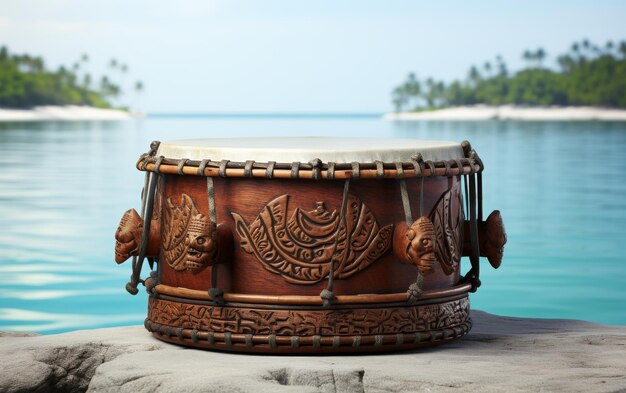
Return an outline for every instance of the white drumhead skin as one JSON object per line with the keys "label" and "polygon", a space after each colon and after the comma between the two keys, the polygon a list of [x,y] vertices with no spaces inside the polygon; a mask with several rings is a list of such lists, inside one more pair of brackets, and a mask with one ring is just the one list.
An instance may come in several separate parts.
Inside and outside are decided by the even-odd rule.
{"label": "white drumhead skin", "polygon": [[229,160],[235,162],[243,162],[247,161],[288,163],[297,162],[307,163],[316,158],[323,162],[348,163],[354,162],[369,163],[379,160],[386,163],[397,162],[410,162],[412,156],[420,152],[425,160],[439,161],[464,158],[461,144],[457,142],[409,139],[308,137],[286,137],[284,138],[236,138],[179,140],[161,143],[156,155],[168,158],[198,160],[209,159],[213,161]]}

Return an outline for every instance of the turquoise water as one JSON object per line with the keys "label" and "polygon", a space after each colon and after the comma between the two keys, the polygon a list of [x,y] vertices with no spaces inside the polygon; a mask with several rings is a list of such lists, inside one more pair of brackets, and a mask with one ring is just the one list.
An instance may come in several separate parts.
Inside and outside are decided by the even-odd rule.
{"label": "turquoise water", "polygon": [[503,213],[509,237],[503,264],[497,272],[486,265],[482,273],[483,286],[471,299],[474,308],[505,315],[583,319],[610,324],[626,324],[626,195],[626,123],[462,122],[386,122],[378,115],[171,116],[160,115],[136,121],[114,123],[70,122],[0,124],[0,330],[24,330],[48,333],[78,329],[143,323],[146,310],[146,293],[133,297],[124,291],[131,267],[113,262],[114,232],[124,210],[138,206],[143,176],[133,168],[139,154],[147,150],[150,141],[198,137],[227,137],[304,135],[363,136],[470,140],[485,162],[485,211],[499,208]]}

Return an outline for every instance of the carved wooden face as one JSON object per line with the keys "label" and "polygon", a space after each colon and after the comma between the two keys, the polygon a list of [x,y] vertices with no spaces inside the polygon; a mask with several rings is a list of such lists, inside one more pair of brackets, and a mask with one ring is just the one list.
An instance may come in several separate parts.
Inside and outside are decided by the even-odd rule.
{"label": "carved wooden face", "polygon": [[161,228],[164,261],[176,271],[188,271],[192,273],[197,273],[215,262],[216,246],[216,237],[217,233],[215,227],[206,216],[200,213],[188,195],[181,194],[181,205],[176,205],[168,198],[164,212],[164,223]]}
{"label": "carved wooden face", "polygon": [[432,222],[426,217],[421,217],[410,226],[405,235],[408,242],[406,250],[407,255],[411,262],[417,266],[422,273],[431,269],[433,264],[437,262],[437,261],[434,251],[434,228]]}
{"label": "carved wooden face", "polygon": [[143,221],[135,209],[131,209],[126,211],[121,220],[115,235],[116,242],[115,247],[115,261],[120,264],[133,255],[137,255],[139,251],[139,247],[143,228]]}
{"label": "carved wooden face", "polygon": [[213,259],[213,255],[215,251],[215,228],[209,224],[202,214],[198,214],[192,218],[189,227],[185,240],[186,253],[185,268],[192,273],[196,273],[208,266]]}

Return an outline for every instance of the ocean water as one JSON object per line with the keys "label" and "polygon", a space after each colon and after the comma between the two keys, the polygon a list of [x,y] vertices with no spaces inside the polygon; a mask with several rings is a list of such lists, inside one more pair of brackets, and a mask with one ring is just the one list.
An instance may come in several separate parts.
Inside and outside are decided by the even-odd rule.
{"label": "ocean water", "polygon": [[114,233],[122,213],[131,206],[138,209],[143,177],[134,167],[138,155],[148,149],[149,141],[199,137],[300,136],[326,135],[335,136],[470,140],[485,163],[484,181],[485,211],[501,209],[509,238],[502,267],[493,271],[486,262],[481,272],[483,285],[471,298],[472,307],[503,315],[551,318],[577,318],[608,324],[626,324],[626,123],[494,122],[387,122],[379,115],[161,116],[126,122],[61,122],[0,124],[0,330],[17,330],[49,333],[79,329],[143,323],[147,301],[145,291],[133,297],[123,290],[130,274],[130,265],[116,265],[113,260]]}

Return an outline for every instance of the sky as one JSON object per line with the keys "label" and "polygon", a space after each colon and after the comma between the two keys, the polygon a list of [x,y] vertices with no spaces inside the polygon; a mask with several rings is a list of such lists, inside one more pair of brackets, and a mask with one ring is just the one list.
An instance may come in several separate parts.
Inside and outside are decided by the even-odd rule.
{"label": "sky", "polygon": [[[390,92],[412,70],[421,78],[430,76],[447,81],[465,77],[470,66],[502,56],[512,70],[522,67],[521,53],[526,49],[544,48],[549,56],[564,52],[575,41],[585,38],[602,45],[608,40],[626,40],[626,1],[595,0],[589,1],[542,0],[506,1],[413,1],[319,0],[315,1],[237,0],[184,0],[172,1],[150,0],[0,0],[0,45],[7,45],[12,52],[43,56],[49,66],[71,65],[85,52],[91,57],[85,69],[94,75],[110,74],[114,80],[129,85],[140,79],[147,88],[139,97],[131,89],[121,102],[148,112],[192,113],[206,112],[257,113],[347,113],[384,112],[391,109]],[[106,67],[112,57],[126,64],[130,71],[124,77]]]}

